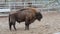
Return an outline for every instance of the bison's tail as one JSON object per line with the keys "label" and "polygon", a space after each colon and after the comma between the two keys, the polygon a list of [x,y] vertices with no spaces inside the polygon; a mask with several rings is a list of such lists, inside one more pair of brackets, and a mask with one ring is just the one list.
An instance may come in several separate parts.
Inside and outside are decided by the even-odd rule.
{"label": "bison's tail", "polygon": [[10,18],[10,14],[9,17],[9,29],[11,30]]}

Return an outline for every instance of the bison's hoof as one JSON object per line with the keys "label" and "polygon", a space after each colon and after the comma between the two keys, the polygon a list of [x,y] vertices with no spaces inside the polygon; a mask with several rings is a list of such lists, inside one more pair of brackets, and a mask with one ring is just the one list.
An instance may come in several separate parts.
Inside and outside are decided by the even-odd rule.
{"label": "bison's hoof", "polygon": [[29,28],[25,28],[25,30],[29,30]]}
{"label": "bison's hoof", "polygon": [[30,29],[26,29],[24,30],[28,30]]}
{"label": "bison's hoof", "polygon": [[17,31],[17,29],[14,30]]}

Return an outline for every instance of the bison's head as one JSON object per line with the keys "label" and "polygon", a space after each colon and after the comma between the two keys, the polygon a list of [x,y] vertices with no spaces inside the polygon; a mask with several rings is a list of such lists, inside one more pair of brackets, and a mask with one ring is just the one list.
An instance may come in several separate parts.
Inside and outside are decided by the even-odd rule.
{"label": "bison's head", "polygon": [[42,18],[42,15],[39,11],[37,14],[36,12],[36,18],[39,22]]}

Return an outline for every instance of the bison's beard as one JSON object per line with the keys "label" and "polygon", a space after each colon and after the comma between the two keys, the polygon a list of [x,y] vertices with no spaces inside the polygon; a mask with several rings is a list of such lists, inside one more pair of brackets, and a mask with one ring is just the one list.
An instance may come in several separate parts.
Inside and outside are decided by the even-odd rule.
{"label": "bison's beard", "polygon": [[38,21],[41,21],[42,18],[37,18]]}

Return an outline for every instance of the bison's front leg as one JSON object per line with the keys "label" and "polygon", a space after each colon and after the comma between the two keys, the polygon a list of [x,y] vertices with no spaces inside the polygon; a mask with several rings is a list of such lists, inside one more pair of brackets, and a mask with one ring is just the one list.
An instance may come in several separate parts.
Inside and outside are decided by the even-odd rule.
{"label": "bison's front leg", "polygon": [[25,23],[25,30],[29,30],[29,24],[27,23]]}
{"label": "bison's front leg", "polygon": [[30,18],[26,17],[25,22],[25,30],[29,30],[29,24],[30,26],[29,22],[29,19]]}
{"label": "bison's front leg", "polygon": [[29,30],[29,25],[31,24],[30,21],[31,20],[26,20],[25,25],[25,30]]}

